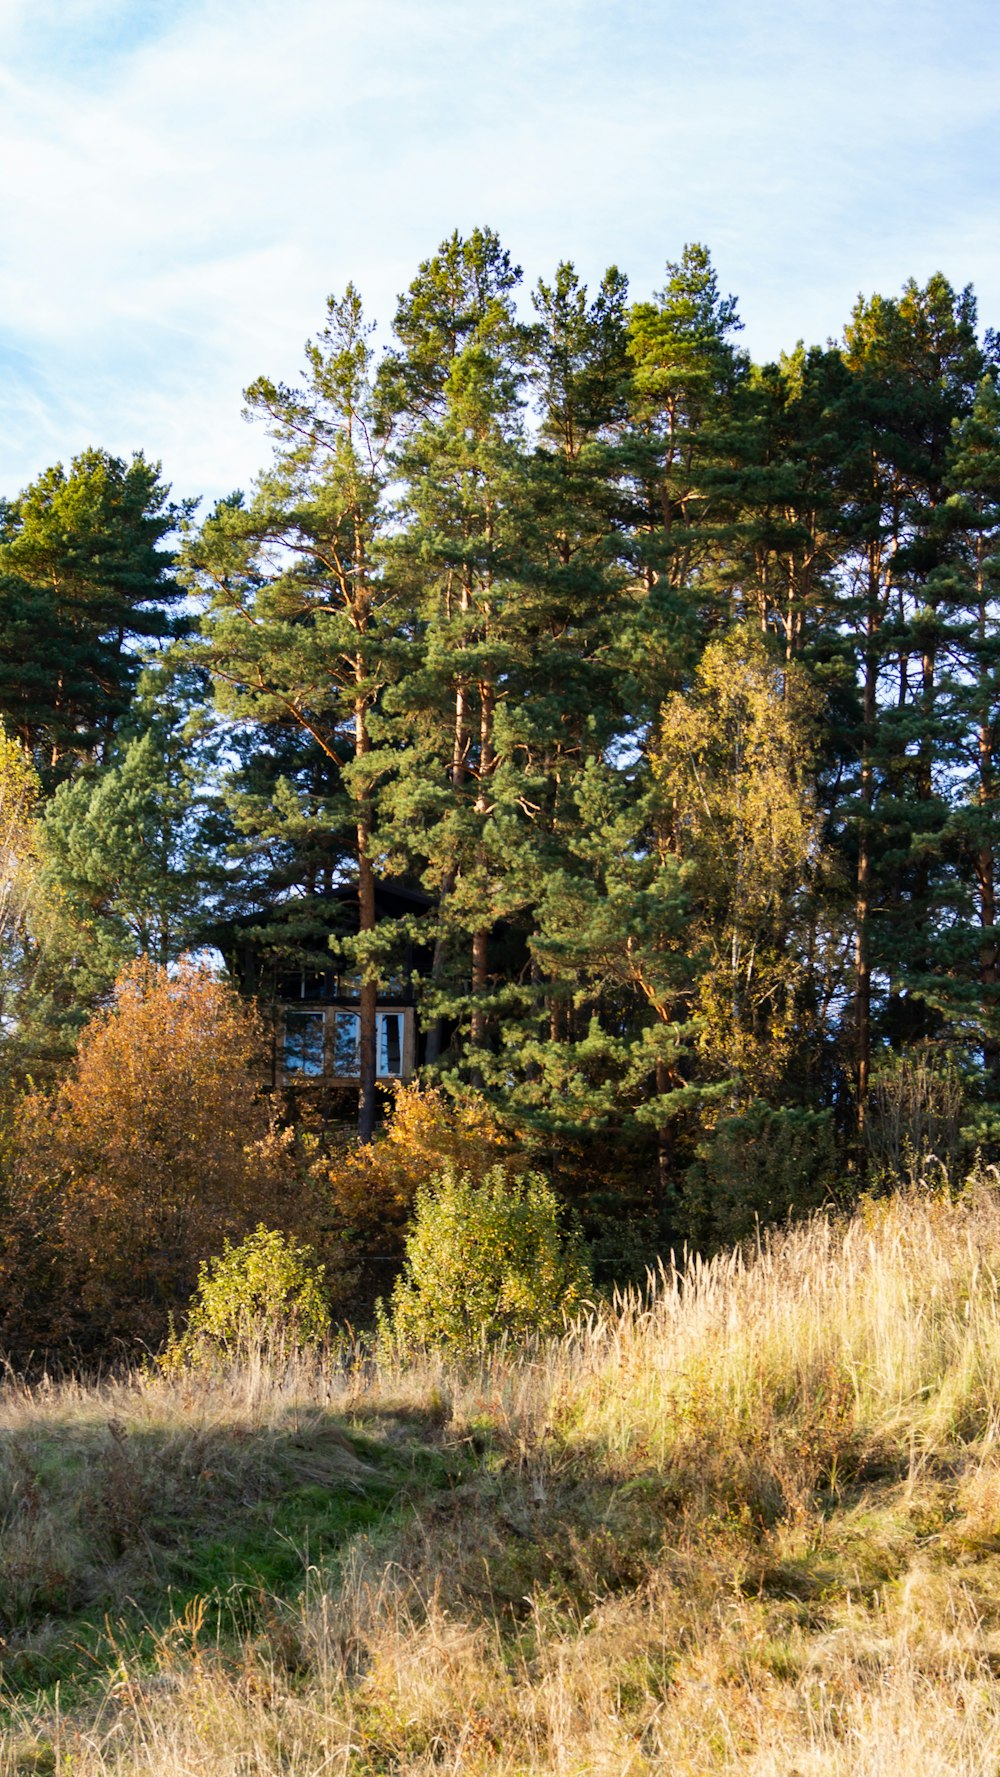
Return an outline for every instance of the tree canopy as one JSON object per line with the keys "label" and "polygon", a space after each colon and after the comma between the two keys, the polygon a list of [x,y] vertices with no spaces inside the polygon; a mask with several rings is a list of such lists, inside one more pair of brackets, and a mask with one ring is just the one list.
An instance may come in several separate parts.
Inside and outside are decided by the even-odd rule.
{"label": "tree canopy", "polygon": [[[115,971],[133,957],[163,966],[200,944],[257,959],[242,985],[264,993],[284,969],[338,967],[359,981],[359,1135],[368,1144],[375,1126],[379,994],[420,941],[414,979],[424,1077],[459,1104],[480,1103],[589,1210],[614,1187],[661,1227],[710,1226],[706,1182],[746,1167],[747,1192],[764,1191],[761,1148],[782,1154],[782,1188],[807,1200],[835,1151],[842,1176],[862,1180],[903,1075],[961,1082],[965,1140],[989,1143],[1000,1122],[1000,968],[997,949],[1000,402],[995,336],[980,330],[974,294],[942,276],[858,299],[840,340],[757,365],[741,346],[738,307],[699,243],[667,262],[661,289],[636,301],[616,266],[590,291],[565,259],[532,291],[493,230],[449,236],[415,271],[380,349],[354,284],[330,299],[294,386],[261,374],[245,395],[268,440],[259,477],[197,521],[140,453],[128,464],[97,449],[41,475],[0,514],[0,835],[3,968],[0,1038],[9,1047],[62,1016],[73,1029],[106,1001]],[[378,894],[410,890],[417,913],[380,921]]]}

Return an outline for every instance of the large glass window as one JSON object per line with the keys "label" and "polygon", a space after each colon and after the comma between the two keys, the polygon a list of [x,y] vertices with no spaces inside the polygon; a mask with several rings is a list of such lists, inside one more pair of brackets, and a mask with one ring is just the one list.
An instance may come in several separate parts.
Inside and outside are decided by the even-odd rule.
{"label": "large glass window", "polygon": [[377,1071],[379,1075],[400,1077],[402,1073],[403,1030],[403,1018],[401,1013],[384,1013],[377,1016]]}
{"label": "large glass window", "polygon": [[360,1019],[357,1014],[346,1012],[337,1012],[334,1016],[333,1051],[333,1071],[337,1076],[352,1077],[360,1075]]}
{"label": "large glass window", "polygon": [[290,1011],[285,1013],[284,1030],[284,1068],[287,1073],[297,1073],[309,1076],[317,1076],[323,1074],[323,1030],[324,1022],[322,1013],[303,1013]]}

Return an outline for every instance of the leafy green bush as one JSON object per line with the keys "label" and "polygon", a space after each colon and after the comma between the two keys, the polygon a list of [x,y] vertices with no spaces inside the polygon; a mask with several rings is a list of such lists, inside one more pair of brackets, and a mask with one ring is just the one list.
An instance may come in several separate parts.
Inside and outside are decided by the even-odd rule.
{"label": "leafy green bush", "polygon": [[225,1241],[222,1254],[202,1263],[183,1336],[170,1340],[164,1358],[168,1365],[212,1354],[237,1355],[259,1346],[281,1344],[299,1347],[320,1344],[330,1333],[330,1316],[324,1289],[325,1266],[317,1262],[312,1248],[261,1224],[237,1246]]}
{"label": "leafy green bush", "polygon": [[407,1238],[404,1268],[394,1287],[388,1315],[380,1305],[380,1330],[383,1341],[396,1351],[415,1345],[469,1353],[504,1336],[515,1338],[555,1331],[588,1291],[591,1280],[581,1237],[575,1225],[563,1231],[558,1200],[546,1180],[536,1172],[514,1177],[496,1165],[479,1182],[449,1167],[417,1192],[413,1221]]}
{"label": "leafy green bush", "polygon": [[793,1107],[774,1108],[757,1100],[739,1115],[721,1118],[710,1136],[697,1147],[696,1159],[684,1177],[681,1210],[685,1234],[709,1248],[734,1243],[753,1235],[757,1227],[771,1225],[820,1207],[835,1191],[837,1167],[831,1112],[815,1112]]}

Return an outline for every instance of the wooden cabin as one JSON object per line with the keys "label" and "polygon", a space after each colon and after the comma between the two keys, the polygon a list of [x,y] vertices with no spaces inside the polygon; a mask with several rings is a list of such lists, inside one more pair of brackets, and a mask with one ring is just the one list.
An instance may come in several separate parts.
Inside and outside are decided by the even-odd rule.
{"label": "wooden cabin", "polygon": [[[277,1065],[282,1084],[291,1085],[310,1079],[326,1078],[341,1085],[360,1080],[360,1051],[359,982],[355,977],[332,974],[320,978],[303,972],[299,979],[299,994],[293,999],[294,981],[288,977],[283,984],[279,1023]],[[376,1061],[378,1078],[387,1081],[411,1078],[417,1064],[417,1039],[414,1004],[401,993],[394,994],[391,985],[381,994],[376,1016]]]}
{"label": "wooden cabin", "polygon": [[[360,1053],[360,977],[332,966],[281,971],[274,977],[275,1016],[274,1085],[328,1104],[335,1115],[338,1100],[342,1114],[350,1114],[350,1102],[359,1088]],[[411,1078],[423,1057],[424,1043],[418,1026],[416,981],[429,965],[429,952],[407,937],[399,946],[393,972],[380,986],[376,1017],[376,1076],[383,1085]],[[425,914],[433,905],[432,898],[420,891],[384,884],[375,891],[378,920]],[[330,931],[341,934],[357,929],[357,891],[347,887],[326,898],[330,904]]]}

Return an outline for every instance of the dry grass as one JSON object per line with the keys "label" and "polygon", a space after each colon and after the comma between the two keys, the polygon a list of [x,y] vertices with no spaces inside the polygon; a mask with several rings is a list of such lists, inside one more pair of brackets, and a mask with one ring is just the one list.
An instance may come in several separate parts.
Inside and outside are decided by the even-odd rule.
{"label": "dry grass", "polygon": [[[258,1365],[198,1388],[191,1379],[147,1378],[99,1389],[8,1390],[0,1406],[0,1610],[31,1611],[31,1587],[58,1555],[84,1590],[93,1582],[94,1471],[105,1463],[105,1494],[136,1494],[144,1533],[206,1487],[203,1509],[317,1474],[328,1491],[364,1487],[383,1450],[398,1465],[415,1446],[436,1445],[452,1481],[410,1485],[406,1512],[350,1538],[334,1566],[315,1561],[240,1634],[221,1637],[198,1599],[104,1662],[100,1684],[69,1707],[50,1694],[12,1698],[0,1777],[36,1771],[228,1777],[417,1776],[752,1773],[754,1777],[996,1774],[1000,1753],[1000,1196],[982,1180],[956,1201],[918,1191],[873,1207],[843,1226],[819,1220],[773,1241],[761,1252],[666,1274],[650,1301],[619,1304],[542,1350],[500,1354],[483,1368]],[[107,1547],[102,1573],[137,1556]]]}

